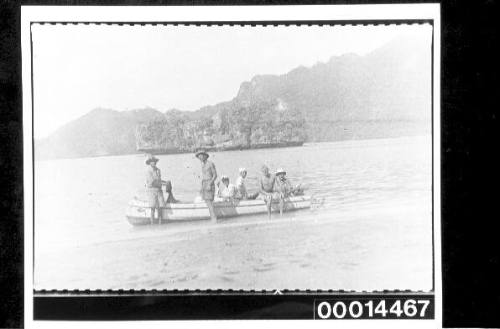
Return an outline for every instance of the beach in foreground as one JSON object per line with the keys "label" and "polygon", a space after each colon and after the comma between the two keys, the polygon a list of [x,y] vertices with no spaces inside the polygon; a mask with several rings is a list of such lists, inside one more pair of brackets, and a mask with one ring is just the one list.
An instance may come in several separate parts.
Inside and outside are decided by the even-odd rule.
{"label": "beach in foreground", "polygon": [[322,215],[310,210],[287,214],[282,218],[276,216],[270,221],[262,217],[227,220],[215,225],[205,222],[188,225],[167,224],[160,227],[148,227],[141,238],[67,249],[40,255],[35,265],[36,289],[53,289],[52,284],[69,289],[242,289],[250,290],[275,289],[329,289],[360,290],[408,289],[429,291],[432,287],[432,262],[430,209],[401,205],[397,207],[381,207],[378,211],[358,209],[355,213],[341,212]]}

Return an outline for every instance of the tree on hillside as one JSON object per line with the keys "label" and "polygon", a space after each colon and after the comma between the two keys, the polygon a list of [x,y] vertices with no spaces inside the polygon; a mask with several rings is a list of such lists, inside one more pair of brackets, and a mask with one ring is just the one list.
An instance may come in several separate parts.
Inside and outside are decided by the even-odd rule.
{"label": "tree on hillside", "polygon": [[252,102],[249,102],[245,104],[241,104],[232,111],[232,116],[234,124],[239,133],[245,136],[246,145],[248,148],[251,144],[252,136],[257,127],[265,126],[266,122],[268,123],[270,118],[274,118],[274,104],[266,101],[256,101]]}

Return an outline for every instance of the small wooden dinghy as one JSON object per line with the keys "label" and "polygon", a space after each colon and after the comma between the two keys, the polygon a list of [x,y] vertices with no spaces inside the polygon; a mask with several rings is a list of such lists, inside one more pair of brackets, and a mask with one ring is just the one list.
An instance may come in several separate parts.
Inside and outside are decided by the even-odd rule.
{"label": "small wooden dinghy", "polygon": [[[174,221],[182,221],[210,219],[209,210],[203,201],[198,203],[177,203],[167,204],[162,210],[162,214],[163,222]],[[237,200],[233,201],[214,201],[214,208],[218,218],[224,218],[256,214],[267,213],[267,208],[264,200]],[[135,198],[129,202],[126,213],[126,217],[130,224],[136,226],[150,224],[150,217],[151,211],[148,205],[147,201]],[[286,212],[300,209],[311,208],[311,196],[294,196],[286,199],[284,210]],[[279,202],[277,200],[272,203],[271,208],[273,212],[279,211]]]}

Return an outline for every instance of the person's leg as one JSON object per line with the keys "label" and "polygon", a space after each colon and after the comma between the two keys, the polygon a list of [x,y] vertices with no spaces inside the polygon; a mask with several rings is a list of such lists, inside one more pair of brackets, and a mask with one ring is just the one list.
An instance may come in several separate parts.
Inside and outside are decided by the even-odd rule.
{"label": "person's leg", "polygon": [[161,208],[159,207],[157,208],[156,209],[156,213],[158,220],[156,223],[159,224],[161,224]]}
{"label": "person's leg", "polygon": [[206,200],[207,207],[208,207],[212,223],[216,223],[217,222],[217,218],[215,212],[213,204],[213,201],[209,200]]}
{"label": "person's leg", "polygon": [[154,222],[154,218],[155,208],[153,207],[149,209],[151,210],[150,213],[150,224],[153,224]]}
{"label": "person's leg", "polygon": [[272,199],[272,195],[270,194],[265,196],[265,200],[267,208],[268,218],[271,219],[271,209]]}
{"label": "person's leg", "polygon": [[213,183],[209,185],[211,186],[210,187],[208,195],[209,199],[209,210],[211,218],[212,223],[216,224],[217,220],[213,202],[215,197],[215,184]]}
{"label": "person's leg", "polygon": [[154,222],[154,215],[157,202],[156,196],[154,192],[150,189],[149,191],[148,189],[148,199],[150,210],[150,224],[153,224]]}
{"label": "person's leg", "polygon": [[163,192],[160,190],[158,194],[158,198],[157,202],[158,208],[157,207],[158,215],[158,224],[162,224],[162,223],[163,217],[162,219],[163,213],[162,208],[165,207],[165,203],[163,195]]}
{"label": "person's leg", "polygon": [[280,194],[279,201],[279,206],[280,216],[284,215],[283,214],[284,206],[284,197],[281,195]]}

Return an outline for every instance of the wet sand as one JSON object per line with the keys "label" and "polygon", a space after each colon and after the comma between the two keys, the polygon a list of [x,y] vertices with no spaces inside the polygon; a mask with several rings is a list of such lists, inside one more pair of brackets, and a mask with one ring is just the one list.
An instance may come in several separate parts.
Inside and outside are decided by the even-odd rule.
{"label": "wet sand", "polygon": [[275,216],[270,221],[263,217],[251,217],[244,219],[224,220],[215,225],[205,222],[186,224],[167,224],[160,227],[148,227],[138,234],[138,238],[63,249],[37,254],[35,266],[35,289],[240,289],[249,290],[300,289],[335,289],[366,291],[393,289],[430,290],[432,286],[432,255],[430,209],[412,206],[398,206],[373,209],[319,213],[310,210],[287,214],[282,218]]}

